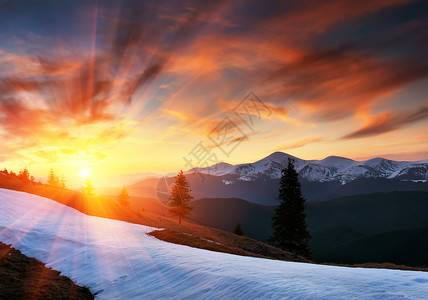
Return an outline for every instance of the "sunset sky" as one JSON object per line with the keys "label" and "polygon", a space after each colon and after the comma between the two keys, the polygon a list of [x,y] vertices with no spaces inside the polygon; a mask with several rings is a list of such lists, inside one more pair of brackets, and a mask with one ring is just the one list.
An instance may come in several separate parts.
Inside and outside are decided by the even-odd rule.
{"label": "sunset sky", "polygon": [[[422,1],[186,1],[64,1],[0,0],[0,167],[17,171],[26,166],[34,176],[46,176],[52,167],[72,182],[77,182],[79,172],[87,168],[95,178],[142,172],[165,173],[222,161],[234,164],[255,161],[279,150],[306,159],[321,159],[331,155],[360,159],[382,157],[397,160],[428,160],[428,1]],[[226,123],[229,135],[221,136],[220,131]],[[195,152],[206,158],[197,163]]]}

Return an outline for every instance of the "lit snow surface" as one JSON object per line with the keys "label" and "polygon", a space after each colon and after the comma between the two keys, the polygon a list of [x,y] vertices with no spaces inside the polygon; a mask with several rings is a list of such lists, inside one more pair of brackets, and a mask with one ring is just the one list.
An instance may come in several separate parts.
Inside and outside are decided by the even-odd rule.
{"label": "lit snow surface", "polygon": [[339,267],[300,263],[287,262],[219,253],[164,242],[147,235],[153,228],[119,221],[89,216],[48,199],[20,192],[0,189],[0,241],[11,244],[28,256],[35,257],[73,280],[80,285],[88,286],[98,299],[273,299],[428,299],[428,273],[423,272]]}

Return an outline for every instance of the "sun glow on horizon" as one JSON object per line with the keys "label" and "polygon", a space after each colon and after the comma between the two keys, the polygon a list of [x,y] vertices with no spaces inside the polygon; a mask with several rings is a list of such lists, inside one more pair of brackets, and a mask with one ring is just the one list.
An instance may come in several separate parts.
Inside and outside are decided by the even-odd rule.
{"label": "sun glow on horizon", "polygon": [[79,172],[79,176],[83,178],[85,178],[90,177],[88,176],[92,173],[91,172],[89,169],[85,168],[81,169]]}

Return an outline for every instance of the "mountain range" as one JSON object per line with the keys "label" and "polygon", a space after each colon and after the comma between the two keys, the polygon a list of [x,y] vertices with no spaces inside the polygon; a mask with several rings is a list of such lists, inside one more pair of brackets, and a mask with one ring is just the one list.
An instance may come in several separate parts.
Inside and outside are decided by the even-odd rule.
{"label": "mountain range", "polygon": [[[222,162],[209,167],[201,168],[194,168],[188,171],[188,173],[193,173],[197,172],[216,176],[235,175],[237,180],[244,181],[252,181],[256,180],[261,176],[265,176],[275,179],[280,178],[282,169],[286,166],[289,157],[292,159],[295,167],[301,177],[309,181],[316,181],[320,182],[329,181],[336,181],[345,184],[357,179],[366,178],[377,178],[396,179],[404,181],[426,181],[428,178],[428,160],[416,161],[395,161],[382,158],[375,158],[364,161],[357,161],[347,158],[335,156],[330,156],[322,160],[304,160],[282,152],[275,152],[270,155],[256,162],[234,165],[227,164]],[[226,184],[234,184],[232,180]]]}
{"label": "mountain range", "polygon": [[[256,204],[267,205],[278,205],[277,196],[281,171],[286,165],[289,157],[294,160],[295,168],[299,173],[303,196],[310,202],[324,201],[340,197],[363,194],[398,191],[428,191],[428,160],[416,161],[394,161],[382,158],[375,158],[364,161],[357,161],[342,157],[330,156],[322,160],[305,160],[280,152],[276,152],[264,158],[252,163],[233,165],[223,162],[204,168],[194,168],[185,172],[195,199],[208,198],[239,198]],[[147,178],[128,186],[129,193],[136,196],[156,198],[168,191],[160,183],[165,181],[168,185],[172,185],[173,175],[160,178]]]}

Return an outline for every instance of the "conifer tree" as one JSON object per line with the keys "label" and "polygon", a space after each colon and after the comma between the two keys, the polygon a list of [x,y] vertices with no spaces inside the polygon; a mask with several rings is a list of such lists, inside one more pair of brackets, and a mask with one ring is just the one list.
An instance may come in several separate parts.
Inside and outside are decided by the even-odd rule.
{"label": "conifer tree", "polygon": [[238,222],[235,227],[234,232],[234,234],[241,236],[245,235],[244,234],[244,232],[240,223]]}
{"label": "conifer tree", "polygon": [[129,206],[131,202],[130,203],[130,198],[128,194],[127,190],[125,186],[123,186],[118,196],[118,201],[121,205],[125,206]]}
{"label": "conifer tree", "polygon": [[55,172],[52,167],[49,172],[47,183],[47,184],[52,186],[55,187],[59,187],[59,179],[55,174]]}
{"label": "conifer tree", "polygon": [[27,182],[31,181],[30,180],[30,174],[27,168],[24,168],[22,171],[22,168],[19,172],[18,178],[22,181]]}
{"label": "conifer tree", "polygon": [[85,185],[81,188],[83,188],[83,192],[85,196],[90,197],[94,196],[94,191],[95,189],[92,183],[92,181],[90,177],[87,177],[85,180]]}
{"label": "conifer tree", "polygon": [[62,176],[59,183],[61,189],[65,190],[66,188],[66,182],[65,177],[63,174]]}
{"label": "conifer tree", "polygon": [[305,218],[306,216],[304,204],[305,200],[302,195],[300,184],[298,178],[298,174],[293,165],[293,161],[289,157],[287,167],[282,170],[282,175],[280,181],[279,195],[280,205],[275,209],[275,214],[272,218],[273,235],[269,240],[272,244],[284,250],[291,252],[296,255],[300,255],[309,258],[311,257],[309,246],[309,241],[311,236],[307,228]]}
{"label": "conifer tree", "polygon": [[182,216],[188,215],[193,208],[188,203],[194,198],[190,195],[191,189],[190,191],[189,185],[185,176],[184,175],[181,169],[174,181],[174,185],[172,189],[168,204],[169,206],[170,212],[174,214],[179,216],[179,225],[181,222]]}

